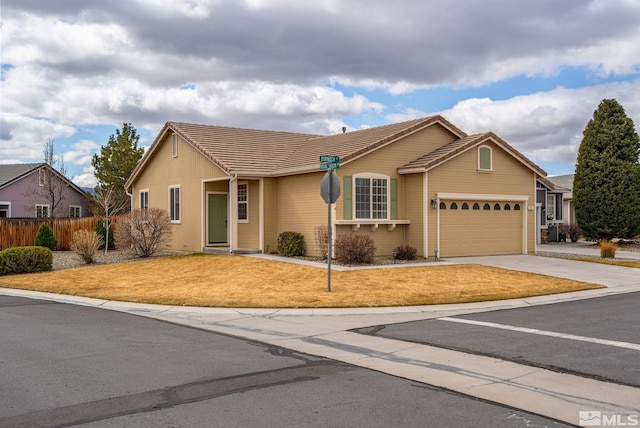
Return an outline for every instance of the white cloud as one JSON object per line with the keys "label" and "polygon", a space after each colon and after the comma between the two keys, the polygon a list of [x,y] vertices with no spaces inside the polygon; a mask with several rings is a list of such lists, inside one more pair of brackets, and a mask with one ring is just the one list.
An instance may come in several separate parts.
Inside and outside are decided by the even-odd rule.
{"label": "white cloud", "polygon": [[[540,1],[532,2],[459,0],[452,4],[431,0],[323,0],[302,2],[294,0],[137,0],[133,2],[45,2],[3,0],[3,62],[0,160],[41,159],[42,144],[49,138],[67,137],[90,125],[120,125],[127,121],[154,134],[168,120],[172,120],[318,133],[339,132],[350,117],[364,116],[360,128],[384,117],[393,121],[425,115],[415,100],[425,88],[479,88],[517,76],[553,77],[566,67],[590,71],[593,88],[561,89],[531,94],[523,87],[520,95],[500,102],[482,96],[456,104],[444,114],[466,131],[492,129],[538,162],[558,159],[571,162],[582,129],[601,98],[617,98],[637,124],[640,120],[640,82],[601,84],[613,76],[623,79],[640,73],[640,4],[631,0]],[[65,148],[67,163],[86,165],[96,148],[81,140],[74,146]],[[391,96],[378,102],[379,92]]]}
{"label": "white cloud", "polygon": [[469,133],[493,131],[537,162],[567,162],[574,163],[582,136],[582,132],[603,98],[616,98],[625,108],[627,115],[634,120],[637,130],[640,123],[640,79],[632,82],[613,83],[577,89],[558,88],[554,90],[525,96],[518,96],[504,101],[495,101],[488,99],[471,99],[459,102],[452,108],[442,112],[445,117]]}

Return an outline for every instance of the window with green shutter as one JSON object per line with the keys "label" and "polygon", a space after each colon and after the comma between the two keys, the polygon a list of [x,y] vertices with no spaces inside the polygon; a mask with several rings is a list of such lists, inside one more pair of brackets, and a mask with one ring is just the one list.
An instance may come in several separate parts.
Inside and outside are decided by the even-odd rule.
{"label": "window with green shutter", "polygon": [[352,176],[343,176],[344,189],[343,193],[344,207],[344,219],[349,220],[353,219],[353,215],[352,210],[353,206],[352,193]]}

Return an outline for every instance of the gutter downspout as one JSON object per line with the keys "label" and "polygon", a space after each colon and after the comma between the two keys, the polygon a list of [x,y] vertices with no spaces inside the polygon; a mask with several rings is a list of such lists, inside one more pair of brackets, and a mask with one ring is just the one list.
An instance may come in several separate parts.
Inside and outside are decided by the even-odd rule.
{"label": "gutter downspout", "polygon": [[237,198],[236,195],[237,192],[235,184],[237,181],[238,176],[235,172],[231,177],[229,181],[229,215],[230,221],[228,222],[229,228],[229,252],[232,253],[234,252],[235,238],[236,231],[234,217],[234,204]]}

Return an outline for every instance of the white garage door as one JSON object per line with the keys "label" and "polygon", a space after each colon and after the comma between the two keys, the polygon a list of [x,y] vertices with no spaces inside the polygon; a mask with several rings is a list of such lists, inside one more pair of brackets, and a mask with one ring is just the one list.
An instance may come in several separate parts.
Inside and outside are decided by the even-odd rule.
{"label": "white garage door", "polygon": [[523,247],[523,211],[526,207],[523,202],[502,201],[444,200],[440,202],[440,256],[444,257],[505,254],[521,254]]}

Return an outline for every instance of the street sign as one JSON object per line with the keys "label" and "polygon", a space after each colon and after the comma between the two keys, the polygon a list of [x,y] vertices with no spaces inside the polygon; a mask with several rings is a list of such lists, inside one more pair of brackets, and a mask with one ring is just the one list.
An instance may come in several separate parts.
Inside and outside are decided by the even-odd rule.
{"label": "street sign", "polygon": [[321,181],[321,187],[320,192],[323,199],[327,203],[335,203],[339,197],[341,192],[340,189],[340,181],[338,175],[333,171],[328,171],[325,175]]}
{"label": "street sign", "polygon": [[321,155],[319,158],[320,162],[335,163],[339,163],[339,157],[337,156],[333,156]]}
{"label": "street sign", "polygon": [[320,169],[323,170],[332,170],[337,169],[340,167],[340,163],[338,162],[335,162],[331,163],[326,163],[320,164]]}

